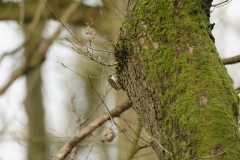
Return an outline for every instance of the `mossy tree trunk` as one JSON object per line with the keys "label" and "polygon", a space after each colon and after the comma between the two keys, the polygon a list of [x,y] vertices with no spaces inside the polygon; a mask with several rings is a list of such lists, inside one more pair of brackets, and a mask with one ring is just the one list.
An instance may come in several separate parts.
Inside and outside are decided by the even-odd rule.
{"label": "mossy tree trunk", "polygon": [[[160,0],[147,0],[145,1],[137,1],[132,10],[129,10],[120,32],[120,37],[116,49],[116,60],[118,61],[117,72],[120,84],[127,93],[133,104],[133,107],[153,141],[152,146],[157,152],[159,159],[197,159],[203,157],[213,157],[216,159],[240,159],[239,133],[237,127],[238,107],[239,99],[234,90],[231,79],[228,75],[216,50],[210,30],[209,16],[210,12],[211,1],[207,0],[172,0],[168,1]],[[171,155],[164,151],[163,147],[171,153]]]}

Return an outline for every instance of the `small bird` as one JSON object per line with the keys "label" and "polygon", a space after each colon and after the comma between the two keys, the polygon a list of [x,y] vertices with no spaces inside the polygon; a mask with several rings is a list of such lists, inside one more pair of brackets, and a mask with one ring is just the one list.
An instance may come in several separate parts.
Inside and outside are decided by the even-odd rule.
{"label": "small bird", "polygon": [[112,87],[113,88],[117,90],[121,89],[121,87],[119,83],[118,83],[116,78],[112,75],[110,75],[107,80],[108,80],[109,83]]}

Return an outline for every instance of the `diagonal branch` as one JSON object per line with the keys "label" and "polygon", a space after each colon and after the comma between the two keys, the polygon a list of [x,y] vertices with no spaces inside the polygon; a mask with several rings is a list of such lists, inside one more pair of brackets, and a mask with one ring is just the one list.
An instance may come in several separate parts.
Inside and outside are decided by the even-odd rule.
{"label": "diagonal branch", "polygon": [[[90,134],[100,126],[107,121],[111,119],[108,113],[107,113],[96,119],[86,127],[84,128],[78,133],[62,147],[60,151],[56,154],[52,160],[62,160],[66,158],[66,157],[75,146],[80,142],[88,135]],[[131,104],[129,100],[126,101],[126,102],[118,106],[114,109],[110,111],[111,118],[112,117],[117,117],[123,112],[131,107]]]}
{"label": "diagonal branch", "polygon": [[224,65],[232,64],[239,63],[240,61],[240,55],[236,55],[238,56],[230,57],[231,58],[226,58],[222,59]]}
{"label": "diagonal branch", "polygon": [[237,92],[238,95],[240,92],[240,85],[239,87],[234,90]]}

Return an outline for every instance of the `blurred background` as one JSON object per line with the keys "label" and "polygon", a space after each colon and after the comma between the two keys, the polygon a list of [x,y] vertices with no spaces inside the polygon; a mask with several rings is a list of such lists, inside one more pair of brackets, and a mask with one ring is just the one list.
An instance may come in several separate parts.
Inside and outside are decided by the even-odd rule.
{"label": "blurred background", "polygon": [[[21,160],[30,159],[39,160],[52,159],[62,146],[80,130],[107,111],[101,100],[105,102],[110,110],[125,101],[127,97],[124,92],[116,90],[109,86],[106,75],[114,73],[114,67],[104,66],[90,59],[89,55],[98,60],[114,63],[112,44],[116,43],[120,27],[127,8],[127,0],[122,1],[112,0],[87,0],[83,1],[59,0],[47,1],[50,9],[41,1],[33,0],[0,0],[0,7],[0,160]],[[134,130],[139,127],[137,117],[133,110],[130,109],[122,114],[120,118],[115,118],[116,122],[123,128],[127,130],[128,134],[120,133],[118,129],[109,122],[97,129],[94,133],[79,144],[76,149],[76,154],[69,155],[67,159],[88,159],[119,160],[126,159],[134,139]],[[240,1],[234,0],[229,3],[213,10],[211,14],[211,22],[215,24],[213,31],[216,46],[221,58],[227,58],[240,54]],[[152,149],[139,142],[142,147],[132,159],[158,159]],[[229,74],[233,79],[235,88],[240,87],[240,74],[239,70],[240,64],[226,65]],[[99,137],[101,133],[107,127],[112,127],[118,136],[111,142],[102,143]],[[148,140],[146,132],[142,128],[141,137]],[[65,29],[54,14],[55,13],[64,24]],[[213,4],[223,2],[219,0],[214,0]],[[86,76],[95,76],[89,80]],[[77,113],[73,111],[75,106]]]}

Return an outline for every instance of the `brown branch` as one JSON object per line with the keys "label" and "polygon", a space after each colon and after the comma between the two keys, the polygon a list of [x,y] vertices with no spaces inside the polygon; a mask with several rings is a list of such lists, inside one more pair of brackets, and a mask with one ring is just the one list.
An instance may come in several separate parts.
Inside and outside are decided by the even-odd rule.
{"label": "brown branch", "polygon": [[239,87],[234,90],[237,92],[238,95],[240,92],[240,85]]}
{"label": "brown branch", "polygon": [[[94,120],[93,122],[83,129],[63,146],[59,152],[57,153],[53,159],[54,160],[62,160],[66,158],[66,157],[75,146],[80,142],[88,135],[90,134],[100,126],[107,121],[111,119],[108,113],[107,113]],[[131,107],[131,104],[129,100],[126,101],[126,102],[118,106],[114,109],[110,111],[111,116],[113,117],[117,117],[123,112]]]}
{"label": "brown branch", "polygon": [[226,0],[224,1],[213,5],[210,7],[220,7],[226,4],[231,2],[233,0]]}
{"label": "brown branch", "polygon": [[224,65],[232,64],[239,63],[240,61],[240,55],[236,55],[238,56],[230,57],[231,58],[226,58],[222,59]]}
{"label": "brown branch", "polygon": [[8,82],[7,80],[7,83],[1,88],[0,89],[0,95],[4,93],[11,85],[13,82],[25,73],[25,69],[27,68],[24,67],[22,67],[12,73],[11,77],[10,78]]}

